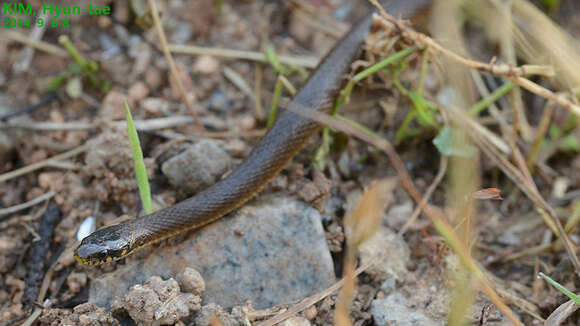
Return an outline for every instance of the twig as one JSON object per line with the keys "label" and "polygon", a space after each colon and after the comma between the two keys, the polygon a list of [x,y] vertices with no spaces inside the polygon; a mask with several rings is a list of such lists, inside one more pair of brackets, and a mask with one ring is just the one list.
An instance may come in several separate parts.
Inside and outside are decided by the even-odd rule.
{"label": "twig", "polygon": [[0,231],[5,230],[9,228],[17,225],[21,225],[23,223],[30,222],[38,220],[41,216],[31,216],[27,215],[16,219],[12,219],[0,223]]}
{"label": "twig", "polygon": [[20,325],[22,326],[30,326],[39,318],[42,313],[43,309],[36,307],[33,312],[23,324]]}
{"label": "twig", "polygon": [[34,111],[43,107],[49,104],[54,100],[58,97],[57,96],[56,93],[52,92],[47,94],[37,103],[27,106],[20,110],[13,112],[7,113],[1,116],[0,117],[0,121],[4,121],[8,119]]}
{"label": "twig", "polygon": [[[188,45],[180,45],[170,44],[169,49],[171,52],[184,54],[197,55],[206,55],[232,59],[256,61],[267,63],[268,61],[266,55],[261,52],[236,50]],[[319,59],[315,57],[307,56],[295,56],[279,55],[278,59],[280,63],[292,66],[299,66],[307,68],[314,68],[318,65]]]}
{"label": "twig", "polygon": [[174,79],[181,97],[194,119],[195,125],[202,130],[204,129],[194,109],[192,104],[187,96],[184,88],[180,78],[179,77],[173,58],[170,52],[163,28],[161,24],[158,11],[155,0],[149,0],[148,2],[150,7],[154,23],[159,39],[161,43],[161,47],[166,58],[170,69],[170,72]]}
{"label": "twig", "polygon": [[[345,284],[346,278],[342,278],[342,279],[334,284],[328,288],[318,293],[304,299],[299,302],[293,306],[289,308],[284,312],[269,319],[256,325],[257,326],[272,326],[277,324],[289,318],[313,305],[332,294],[338,290]],[[365,265],[360,267],[355,271],[354,275],[355,277],[366,270],[375,263],[376,260],[372,260]]]}
{"label": "twig", "polygon": [[580,107],[576,105],[566,98],[551,91],[527,79],[520,77],[505,77],[507,78],[528,90],[529,91],[547,99],[551,100],[557,103],[566,109],[570,111],[579,116],[580,116]]}
{"label": "twig", "polygon": [[[28,70],[33,57],[34,57],[34,48],[31,46],[26,46],[22,51],[18,59],[13,65],[13,69],[15,73],[20,73]],[[35,43],[39,42],[42,38],[46,30],[47,29],[36,24],[30,34],[30,41]],[[46,15],[43,11],[37,19],[46,19]]]}
{"label": "twig", "polygon": [[10,39],[32,47],[58,57],[64,57],[62,58],[68,57],[68,53],[57,46],[46,42],[40,41],[34,41],[26,36],[18,32],[11,30],[6,30],[1,34],[9,39]]}
{"label": "twig", "polygon": [[[440,160],[439,168],[438,173],[432,183],[427,190],[423,198],[426,205],[434,191],[443,179],[446,173],[447,169],[448,159],[446,156],[442,156]],[[397,233],[401,236],[405,234],[405,233],[418,217],[421,212],[420,206],[417,206],[413,212],[411,216],[403,226]]]}
{"label": "twig", "polygon": [[457,125],[463,128],[466,133],[491,160],[519,187],[534,204],[541,215],[545,214],[552,222],[547,225],[552,225],[555,229],[555,233],[559,236],[574,266],[577,273],[580,274],[580,261],[575,253],[574,247],[553,209],[543,198],[537,189],[534,183],[517,168],[504,157],[492,146],[486,142],[484,138],[476,134],[477,130],[473,128],[469,128],[465,121],[464,113],[460,110],[454,109],[450,109],[451,113],[449,117],[457,122]]}
{"label": "twig", "polygon": [[247,96],[252,99],[254,99],[254,95],[252,92],[251,88],[248,84],[243,78],[243,77],[234,70],[226,66],[222,69],[224,76],[231,82],[243,93]]}
{"label": "twig", "polygon": [[44,194],[24,203],[5,208],[0,208],[0,217],[3,216],[7,215],[12,214],[25,209],[36,205],[55,196],[57,194],[53,191],[51,191]]}
{"label": "twig", "polygon": [[[44,122],[39,122],[31,121],[25,122],[11,121],[4,123],[0,123],[0,129],[7,128],[19,128],[32,130],[51,131],[92,130],[98,128],[101,124],[94,122],[66,122],[62,123]],[[194,123],[194,118],[190,116],[170,116],[170,117],[141,120],[134,120],[135,126],[138,131],[146,131],[169,128]],[[106,122],[110,125],[117,128],[124,128],[126,125],[125,121],[114,121],[112,122]]]}
{"label": "twig", "polygon": [[528,168],[533,175],[535,168],[536,164],[541,147],[549,127],[552,117],[553,112],[555,111],[556,105],[554,102],[548,101],[544,108],[537,131],[536,136],[532,149],[528,155],[527,162]]}
{"label": "twig", "polygon": [[51,161],[58,161],[73,157],[79,154],[84,152],[88,149],[88,145],[85,144],[68,151],[49,158],[36,163],[31,164],[27,166],[17,169],[11,171],[0,175],[0,182],[4,182],[11,179],[34,171],[44,167]]}
{"label": "twig", "polygon": [[50,251],[50,244],[54,235],[54,231],[62,216],[60,209],[56,203],[51,202],[45,212],[42,216],[39,229],[40,235],[39,241],[33,242],[30,257],[30,261],[28,265],[24,294],[22,299],[23,303],[29,304],[38,300],[42,301],[45,297],[39,298],[41,283],[44,278],[46,266],[45,264],[46,258]]}
{"label": "twig", "polygon": [[534,65],[524,65],[519,67],[515,67],[511,65],[502,65],[488,64],[470,60],[460,55],[446,49],[434,40],[423,34],[417,32],[401,23],[385,12],[376,0],[370,0],[380,11],[384,19],[378,20],[389,28],[393,25],[400,30],[402,35],[408,39],[428,47],[468,67],[508,79],[531,92],[554,101],[575,114],[580,116],[580,107],[576,105],[564,97],[557,95],[551,91],[521,76],[532,75],[539,75],[549,77],[554,76],[554,71],[551,67]]}

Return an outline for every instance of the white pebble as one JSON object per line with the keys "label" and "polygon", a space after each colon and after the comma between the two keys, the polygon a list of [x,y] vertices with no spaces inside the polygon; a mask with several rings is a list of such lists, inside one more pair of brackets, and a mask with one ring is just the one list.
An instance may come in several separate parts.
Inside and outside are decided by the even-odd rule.
{"label": "white pebble", "polygon": [[88,216],[83,222],[79,228],[78,232],[77,233],[77,241],[81,241],[96,230],[96,222],[94,217],[92,216]]}

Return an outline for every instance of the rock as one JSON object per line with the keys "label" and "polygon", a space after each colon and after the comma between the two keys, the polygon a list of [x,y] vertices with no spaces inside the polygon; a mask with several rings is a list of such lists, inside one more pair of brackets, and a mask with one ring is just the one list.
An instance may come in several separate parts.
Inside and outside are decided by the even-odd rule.
{"label": "rock", "polygon": [[128,95],[129,99],[135,102],[138,102],[144,99],[148,96],[149,92],[149,90],[147,86],[144,82],[138,81],[131,86],[128,91]]}
{"label": "rock", "polygon": [[197,59],[194,64],[192,70],[193,72],[202,74],[207,75],[213,74],[217,72],[219,68],[219,61],[213,57],[208,55],[202,55],[197,58]]}
{"label": "rock", "polygon": [[248,153],[248,147],[246,143],[239,139],[235,138],[228,141],[224,144],[224,148],[230,155],[234,157],[239,158],[245,157]]}
{"label": "rock", "polygon": [[169,108],[169,103],[163,99],[159,98],[150,97],[141,101],[141,105],[145,111],[153,115],[158,116],[162,116],[164,112],[168,112]]}
{"label": "rock", "polygon": [[401,292],[396,292],[384,298],[372,300],[371,309],[371,313],[376,325],[409,326],[432,325],[444,325],[444,323],[437,323],[430,318],[423,312],[417,309],[413,309],[413,304],[409,305],[406,299]]}
{"label": "rock", "polygon": [[104,309],[90,303],[83,303],[73,308],[72,312],[68,309],[44,309],[44,310],[39,319],[41,325],[59,325],[66,326],[70,325],[85,326],[120,326],[119,322],[108,312]]}
{"label": "rock", "polygon": [[194,325],[199,326],[204,326],[221,325],[215,320],[219,320],[223,326],[235,326],[242,325],[242,323],[236,321],[236,319],[226,312],[219,306],[211,302],[210,304],[203,306],[196,316],[194,321]]}
{"label": "rock", "polygon": [[377,262],[367,269],[367,273],[378,281],[383,281],[388,278],[393,277],[396,279],[402,279],[408,272],[406,266],[410,259],[410,250],[408,246],[401,237],[391,230],[385,227],[381,227],[374,236],[363,243],[359,248],[359,253],[362,266],[372,261],[377,260]]}
{"label": "rock", "polygon": [[112,298],[122,294],[134,284],[139,284],[152,275],[158,275],[164,278],[174,277],[188,266],[199,270],[207,286],[203,296],[204,302],[213,302],[227,309],[251,300],[255,308],[260,309],[300,299],[325,289],[335,282],[333,263],[326,245],[320,214],[314,209],[293,197],[277,193],[246,206],[191,235],[183,242],[174,246],[159,248],[143,259],[128,260],[127,264],[108,274],[103,275],[92,282],[89,301],[101,305],[107,305]]}
{"label": "rock", "polygon": [[382,222],[389,227],[395,229],[400,229],[408,220],[411,216],[413,212],[413,202],[409,199],[399,204],[399,203],[391,205],[383,216],[382,218]]}
{"label": "rock", "polygon": [[227,97],[226,93],[219,89],[216,89],[212,94],[209,100],[209,109],[210,109],[217,112],[227,112],[231,107],[230,103]]}
{"label": "rock", "polygon": [[187,266],[184,270],[177,275],[177,279],[181,288],[185,292],[189,292],[201,296],[205,290],[205,283],[200,273],[194,269]]}
{"label": "rock", "polygon": [[207,139],[200,141],[183,152],[167,160],[162,166],[162,171],[168,178],[171,184],[183,190],[188,194],[192,194],[213,184],[219,180],[223,174],[229,170],[233,165],[232,158],[220,147],[216,141]]}
{"label": "rock", "polygon": [[315,319],[318,313],[317,309],[315,305],[311,305],[313,306],[308,307],[303,313],[306,318],[311,321]]}
{"label": "rock", "polygon": [[119,120],[125,118],[125,114],[124,103],[125,95],[120,92],[116,90],[111,90],[105,97],[102,103],[102,107],[100,111],[101,116],[105,120]]}
{"label": "rock", "polygon": [[292,317],[279,324],[281,326],[310,326],[311,324],[308,319],[307,319],[303,317],[299,317],[295,316],[297,317]]}
{"label": "rock", "polygon": [[134,321],[141,325],[149,325],[153,326],[173,324],[182,319],[189,316],[190,312],[195,312],[201,309],[201,297],[188,293],[181,293],[178,283],[174,279],[170,279],[163,281],[159,276],[153,276],[146,281],[144,285],[135,285],[121,298],[114,300],[110,307],[114,310],[125,310]]}
{"label": "rock", "polygon": [[149,68],[145,73],[145,81],[146,83],[149,87],[149,89],[155,91],[162,85],[163,81],[163,76],[162,72],[158,69],[154,68]]}

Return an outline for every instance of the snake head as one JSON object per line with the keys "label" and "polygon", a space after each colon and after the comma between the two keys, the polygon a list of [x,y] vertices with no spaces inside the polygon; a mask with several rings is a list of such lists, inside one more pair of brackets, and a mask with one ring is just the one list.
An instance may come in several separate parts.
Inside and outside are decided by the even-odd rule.
{"label": "snake head", "polygon": [[74,256],[76,260],[85,265],[97,265],[117,260],[123,258],[131,252],[134,242],[131,237],[127,237],[127,225],[122,223],[97,230],[82,240],[81,243],[74,252]]}

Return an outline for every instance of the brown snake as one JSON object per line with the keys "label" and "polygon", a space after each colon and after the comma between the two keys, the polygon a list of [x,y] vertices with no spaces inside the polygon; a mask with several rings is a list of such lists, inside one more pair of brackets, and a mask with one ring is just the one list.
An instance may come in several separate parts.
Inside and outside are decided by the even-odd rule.
{"label": "brown snake", "polygon": [[[216,220],[242,205],[260,191],[299,151],[321,126],[317,123],[288,110],[283,113],[242,164],[231,174],[208,189],[175,205],[163,209],[146,216],[98,230],[82,240],[74,255],[77,260],[86,265],[94,265],[123,258],[138,249],[185,231],[203,226]],[[348,72],[351,62],[357,58],[362,44],[368,34],[372,21],[370,13],[354,27],[334,48],[321,63],[294,98],[290,106],[298,108],[303,107],[318,111],[327,111],[332,105],[337,93],[343,85],[344,76]],[[426,8],[431,0],[392,0],[384,7],[392,16],[407,18]]]}

